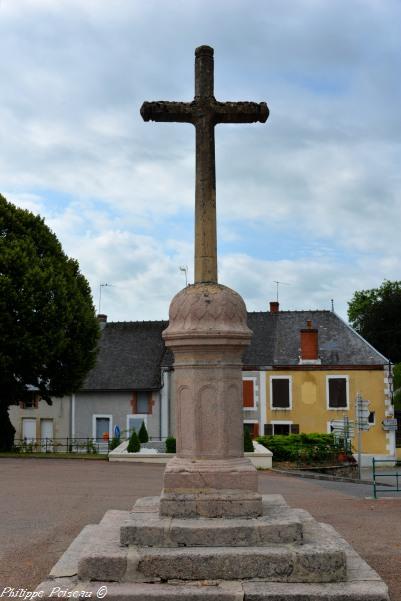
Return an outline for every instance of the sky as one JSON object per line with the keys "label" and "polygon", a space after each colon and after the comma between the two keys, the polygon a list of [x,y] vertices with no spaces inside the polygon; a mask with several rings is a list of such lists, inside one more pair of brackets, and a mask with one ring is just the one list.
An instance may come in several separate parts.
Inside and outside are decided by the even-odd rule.
{"label": "sky", "polygon": [[190,124],[143,122],[139,110],[143,100],[192,100],[194,93],[194,49],[205,43],[215,49],[215,95],[218,100],[266,101],[271,112],[267,123],[222,125],[216,126],[216,159],[219,281],[241,293],[249,311],[266,310],[278,291],[282,310],[331,309],[331,298],[336,312],[346,319],[347,305],[356,290],[379,287],[384,279],[401,280],[400,224],[401,220],[401,1],[393,0],[0,0],[0,192],[12,203],[41,215],[62,243],[65,253],[77,259],[91,286],[96,309],[108,315],[109,321],[167,319],[170,300],[185,284],[185,273],[179,269],[188,265],[188,282],[193,282],[195,132]]}

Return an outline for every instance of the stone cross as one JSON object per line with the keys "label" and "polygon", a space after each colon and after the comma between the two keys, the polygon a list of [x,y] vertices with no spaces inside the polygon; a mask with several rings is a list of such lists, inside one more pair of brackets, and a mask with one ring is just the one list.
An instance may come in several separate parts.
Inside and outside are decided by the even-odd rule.
{"label": "stone cross", "polygon": [[195,203],[195,283],[206,282],[217,283],[216,196],[214,128],[218,123],[240,123],[265,122],[270,114],[265,102],[258,103],[250,102],[218,102],[214,97],[214,72],[213,49],[208,46],[201,46],[195,50],[195,96],[193,102],[172,102],[166,101],[144,102],[140,111],[145,121],[192,123],[196,129],[196,180]]}

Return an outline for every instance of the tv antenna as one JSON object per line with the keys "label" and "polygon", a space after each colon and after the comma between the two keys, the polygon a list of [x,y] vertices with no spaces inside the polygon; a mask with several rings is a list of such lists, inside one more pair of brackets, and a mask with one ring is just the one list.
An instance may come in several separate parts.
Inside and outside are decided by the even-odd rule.
{"label": "tv antenna", "polygon": [[283,285],[290,286],[291,284],[280,281],[275,280],[273,281],[276,285],[276,301],[279,302],[279,285]]}
{"label": "tv antenna", "polygon": [[101,282],[99,286],[99,297],[98,312],[100,315],[101,311],[101,304],[102,288],[105,287],[109,287],[113,286],[112,284],[104,282]]}
{"label": "tv antenna", "polygon": [[179,270],[185,273],[185,276],[186,286],[188,286],[188,266],[181,266],[180,265]]}

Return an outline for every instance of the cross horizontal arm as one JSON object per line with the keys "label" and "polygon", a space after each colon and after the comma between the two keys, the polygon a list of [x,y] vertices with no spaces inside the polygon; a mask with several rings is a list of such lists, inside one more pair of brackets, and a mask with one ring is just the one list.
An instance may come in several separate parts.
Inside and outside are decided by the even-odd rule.
{"label": "cross horizontal arm", "polygon": [[247,123],[258,122],[265,123],[269,114],[269,110],[265,102],[256,103],[254,102],[220,102],[216,101],[213,103],[214,117],[214,123]]}
{"label": "cross horizontal arm", "polygon": [[144,102],[140,110],[141,115],[144,121],[171,122],[183,122],[192,123],[194,122],[193,109],[193,103],[162,101],[156,101],[152,102]]}

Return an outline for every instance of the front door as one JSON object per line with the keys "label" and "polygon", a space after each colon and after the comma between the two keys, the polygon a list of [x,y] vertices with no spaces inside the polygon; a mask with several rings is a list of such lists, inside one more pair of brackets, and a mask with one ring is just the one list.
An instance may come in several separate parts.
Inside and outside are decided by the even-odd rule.
{"label": "front door", "polygon": [[110,418],[106,417],[96,417],[96,439],[99,443],[105,440],[105,435],[109,436],[110,428]]}
{"label": "front door", "polygon": [[53,427],[53,419],[41,419],[41,433],[42,445],[46,451],[52,451]]}
{"label": "front door", "polygon": [[25,441],[29,443],[34,441],[36,438],[36,419],[32,418],[23,418],[22,421],[22,436]]}

